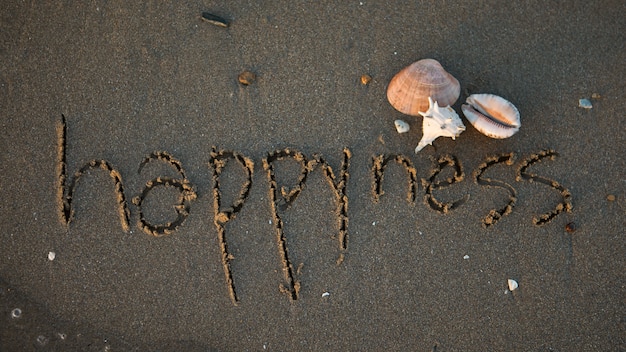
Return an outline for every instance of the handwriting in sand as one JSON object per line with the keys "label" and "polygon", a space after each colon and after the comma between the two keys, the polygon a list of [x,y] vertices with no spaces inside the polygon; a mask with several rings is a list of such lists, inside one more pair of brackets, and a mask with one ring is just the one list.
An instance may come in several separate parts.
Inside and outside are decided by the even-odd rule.
{"label": "handwriting in sand", "polygon": [[[351,151],[346,147],[342,152],[343,157],[337,174],[320,154],[308,157],[298,150],[286,148],[268,153],[261,161],[269,183],[269,196],[278,251],[284,280],[279,289],[292,300],[299,299],[300,283],[288,251],[288,239],[285,234],[282,214],[287,211],[304,189],[309,173],[320,170],[328,183],[335,197],[338,264],[343,262],[348,243],[348,186]],[[140,194],[132,198],[132,204],[136,207],[139,217],[137,226],[147,234],[158,237],[172,234],[182,226],[189,215],[196,192],[179,160],[166,151],[156,151],[145,157],[138,167],[139,174],[147,163],[160,162],[172,168],[179,177],[157,177],[147,182]],[[230,263],[233,257],[228,248],[225,225],[234,219],[244,206],[251,190],[255,163],[249,158],[236,151],[223,150],[213,147],[208,164],[212,171],[213,218],[221,251],[221,261],[230,298],[236,306],[239,301]],[[371,167],[372,201],[377,203],[384,194],[383,186],[386,166],[393,162],[400,164],[406,172],[408,184],[406,201],[415,204],[420,181],[424,191],[424,202],[432,210],[445,214],[463,205],[468,200],[469,194],[452,201],[443,202],[435,196],[435,192],[464,181],[465,175],[459,159],[452,155],[442,155],[437,159],[429,177],[418,180],[417,171],[409,157],[399,154],[381,154],[373,157]],[[112,179],[121,226],[124,231],[129,231],[130,212],[124,189],[121,173],[105,160],[90,160],[77,170],[68,181],[66,148],[67,128],[66,120],[63,115],[57,126],[57,196],[60,221],[68,227],[74,216],[73,196],[81,178],[91,169],[106,171]],[[550,212],[534,216],[531,222],[542,227],[563,212],[570,212],[572,208],[570,192],[557,181],[532,173],[528,170],[538,162],[555,159],[559,154],[552,150],[543,150],[523,157],[516,167],[516,182],[533,182],[546,186],[559,194],[561,199]],[[488,157],[473,173],[473,179],[479,186],[500,188],[508,192],[508,201],[499,208],[491,210],[480,219],[485,229],[493,226],[513,211],[517,201],[517,191],[509,182],[484,176],[488,169],[496,165],[514,166],[514,154],[509,153]],[[176,220],[154,225],[144,217],[143,202],[156,187],[171,187],[179,191],[179,195],[175,206]],[[222,204],[221,179],[225,165],[230,162],[236,162],[244,171],[246,178],[241,187],[238,197],[229,205]],[[300,171],[296,185],[290,188],[277,183],[274,165],[278,161],[288,159],[300,164]],[[445,179],[440,176],[445,168],[452,168],[453,176]]]}

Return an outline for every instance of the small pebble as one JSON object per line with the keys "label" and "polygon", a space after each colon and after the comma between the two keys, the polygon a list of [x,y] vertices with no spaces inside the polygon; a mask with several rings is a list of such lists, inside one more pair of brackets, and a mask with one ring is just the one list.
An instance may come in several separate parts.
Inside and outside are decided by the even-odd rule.
{"label": "small pebble", "polygon": [[465,255],[463,258],[463,259],[467,260],[471,257],[469,255]]}
{"label": "small pebble", "polygon": [[223,18],[219,16],[211,14],[207,12],[203,12],[202,15],[202,19],[207,22],[220,27],[224,27],[225,28],[229,26],[229,23]]}
{"label": "small pebble", "polygon": [[607,195],[607,201],[611,202],[615,201],[616,197],[614,196],[616,195],[611,194]]}
{"label": "small pebble", "polygon": [[587,99],[579,99],[579,107],[586,109],[590,109],[593,107],[591,101]]}
{"label": "small pebble", "polygon": [[48,258],[51,262],[52,261],[54,260],[56,256],[55,252],[51,251],[48,254]]}
{"label": "small pebble", "polygon": [[361,76],[360,80],[363,85],[367,85],[371,82],[372,78],[372,77],[366,74]]}
{"label": "small pebble", "polygon": [[409,131],[410,129],[410,128],[409,124],[402,120],[398,120],[400,119],[396,120],[395,119],[394,124],[396,129],[398,133],[405,133]]}
{"label": "small pebble", "polygon": [[330,293],[329,292],[325,292],[320,296],[324,298],[330,296]]}
{"label": "small pebble", "polygon": [[256,79],[256,75],[252,72],[248,71],[243,71],[245,72],[240,73],[238,77],[239,82],[242,84],[247,86],[248,85],[252,84]]}
{"label": "small pebble", "polygon": [[21,317],[22,313],[22,312],[20,308],[14,308],[11,313],[11,317],[15,319]]}
{"label": "small pebble", "polygon": [[565,229],[568,233],[572,233],[576,231],[576,224],[574,222],[570,222],[565,225]]}
{"label": "small pebble", "polygon": [[597,93],[593,93],[591,97],[593,99],[600,99],[601,97],[601,95]]}
{"label": "small pebble", "polygon": [[508,287],[511,292],[517,289],[518,288],[518,284],[515,280],[511,279],[508,279]]}

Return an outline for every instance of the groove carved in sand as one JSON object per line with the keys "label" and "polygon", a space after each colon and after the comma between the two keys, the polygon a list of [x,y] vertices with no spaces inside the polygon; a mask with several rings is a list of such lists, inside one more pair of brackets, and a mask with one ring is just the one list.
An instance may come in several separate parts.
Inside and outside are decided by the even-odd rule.
{"label": "groove carved in sand", "polygon": [[[456,157],[451,155],[443,155],[438,158],[434,169],[431,175],[428,179],[423,179],[422,182],[425,189],[425,203],[432,209],[441,213],[446,214],[450,211],[460,206],[469,199],[469,195],[466,195],[459,199],[451,202],[441,202],[434,196],[433,191],[446,188],[456,183],[463,181],[464,177],[464,174],[462,166]],[[454,176],[443,180],[436,180],[437,176],[447,167],[452,167],[454,171]]]}
{"label": "groove carved in sand", "polygon": [[[267,157],[263,159],[263,165],[268,177],[270,202],[274,226],[276,231],[278,249],[285,283],[279,287],[280,291],[288,295],[291,300],[298,300],[301,285],[289,255],[287,241],[284,230],[284,223],[281,217],[280,213],[288,209],[304,189],[308,175],[319,165],[322,169],[325,177],[329,183],[334,194],[337,207],[336,215],[338,219],[339,231],[338,237],[339,241],[339,257],[336,264],[341,264],[344,258],[344,253],[347,248],[348,204],[348,199],[346,191],[347,182],[349,177],[348,168],[351,153],[346,147],[343,151],[343,158],[339,177],[336,177],[332,169],[322,156],[315,155],[311,161],[301,152],[286,148],[268,153]],[[300,171],[296,185],[290,189],[284,186],[278,187],[273,163],[287,158],[291,158],[300,164]]]}
{"label": "groove carved in sand", "polygon": [[475,182],[480,185],[488,187],[495,187],[505,189],[508,191],[509,197],[508,195],[509,200],[505,206],[499,209],[492,209],[482,221],[484,227],[486,228],[495,224],[503,217],[511,213],[517,200],[517,192],[512,186],[504,181],[483,177],[483,173],[490,167],[503,163],[507,165],[513,165],[513,153],[509,153],[496,156],[488,157],[484,163],[482,163],[474,173]]}
{"label": "groove carved in sand", "polygon": [[[213,196],[214,224],[217,231],[221,254],[221,261],[230,298],[233,304],[237,305],[239,301],[236,291],[230,263],[233,258],[232,254],[228,250],[225,227],[226,223],[235,218],[236,214],[240,212],[249,195],[252,184],[252,180],[254,164],[250,159],[237,152],[221,150],[218,151],[216,147],[212,147],[209,164],[213,171],[212,175],[213,187],[212,186]],[[247,178],[242,187],[237,199],[228,208],[223,208],[222,203],[222,194],[220,188],[220,176],[227,162],[235,160],[242,166],[246,173]]]}
{"label": "groove carved in sand", "polygon": [[[178,179],[166,177],[158,177],[146,183],[140,195],[133,198],[132,203],[138,207],[139,215],[138,226],[146,233],[158,237],[168,235],[177,230],[189,216],[190,206],[190,202],[196,199],[197,195],[191,184],[187,178],[180,162],[168,153],[163,151],[160,151],[152,153],[143,160],[138,170],[139,174],[147,163],[154,161],[161,161],[171,166],[180,174],[182,178]],[[174,221],[163,224],[152,224],[145,219],[142,208],[142,203],[150,191],[159,186],[164,187],[175,187],[179,192],[177,203],[174,207],[178,217]]]}
{"label": "groove carved in sand", "polygon": [[125,196],[121,174],[108,161],[100,159],[95,159],[90,161],[79,169],[73,176],[70,181],[69,188],[66,187],[67,175],[67,158],[66,154],[67,140],[67,128],[65,115],[61,114],[61,120],[57,122],[57,160],[56,164],[57,180],[57,206],[61,221],[68,227],[74,216],[74,210],[72,204],[73,196],[79,180],[86,172],[92,169],[100,169],[106,171],[113,180],[119,217],[122,228],[125,232],[129,232],[129,220],[130,214]]}
{"label": "groove carved in sand", "polygon": [[402,165],[407,172],[408,176],[408,182],[407,201],[412,204],[415,202],[417,190],[417,171],[410,159],[403,155],[399,154],[392,154],[386,155],[382,154],[372,158],[372,171],[374,179],[373,184],[373,188],[374,202],[377,203],[382,195],[384,194],[383,185],[384,174],[386,167],[390,161],[394,161]]}
{"label": "groove carved in sand", "polygon": [[538,182],[549,186],[558,192],[562,196],[562,201],[556,205],[555,209],[549,212],[533,217],[533,223],[540,226],[549,222],[564,211],[571,212],[572,208],[571,197],[570,191],[556,181],[551,179],[536,175],[527,171],[527,169],[533,165],[546,159],[553,160],[559,155],[555,150],[543,150],[539,152],[532,154],[527,158],[522,161],[518,170],[516,180],[521,181],[525,180],[529,182]]}

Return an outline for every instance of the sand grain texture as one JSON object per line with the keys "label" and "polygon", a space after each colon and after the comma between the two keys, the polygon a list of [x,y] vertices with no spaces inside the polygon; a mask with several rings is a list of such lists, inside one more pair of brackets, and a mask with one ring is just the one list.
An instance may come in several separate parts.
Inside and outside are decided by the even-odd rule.
{"label": "sand grain texture", "polygon": [[[309,2],[297,1],[128,4],[120,1],[84,4],[3,2],[0,6],[0,173],[0,350],[140,350],[187,351],[272,350],[447,351],[520,350],[626,350],[625,262],[626,164],[623,154],[625,139],[626,8],[620,1],[547,3],[536,1],[511,4],[500,1],[442,5],[438,2]],[[387,83],[402,67],[422,58],[435,58],[462,83],[457,112],[469,93],[493,93],[512,101],[520,111],[523,125],[515,136],[501,140],[488,139],[470,126],[455,141],[442,137],[416,155],[413,151],[421,136],[421,119],[401,115],[386,100]],[[263,161],[273,152],[291,150],[272,164],[273,180]],[[177,165],[154,158],[141,169],[143,159],[158,151],[166,152]],[[227,28],[200,19],[205,10],[226,20]],[[71,214],[62,197],[81,168],[71,199]],[[402,118],[412,126],[408,133],[398,134],[392,121]],[[239,84],[239,74],[248,70],[256,75],[249,85]],[[592,99],[593,109],[578,108],[580,98]],[[520,288],[507,293],[507,279],[517,280]],[[62,113],[67,120],[64,139],[58,129]],[[17,306],[24,312],[18,319],[10,316]],[[141,195],[142,214],[132,200]],[[66,190],[58,191],[64,169]]]}

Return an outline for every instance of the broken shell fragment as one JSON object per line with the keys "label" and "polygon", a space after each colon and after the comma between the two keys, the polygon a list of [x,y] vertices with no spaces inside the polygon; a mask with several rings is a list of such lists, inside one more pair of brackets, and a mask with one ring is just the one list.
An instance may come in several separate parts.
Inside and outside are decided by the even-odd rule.
{"label": "broken shell fragment", "polygon": [[245,86],[252,84],[256,79],[256,75],[252,72],[248,71],[244,71],[238,75],[238,81],[243,85],[247,85]]}
{"label": "broken shell fragment", "polygon": [[508,287],[511,292],[518,288],[518,282],[512,279],[508,279]]}
{"label": "broken shell fragment", "polygon": [[444,69],[439,62],[433,59],[422,59],[406,67],[396,74],[391,80],[387,89],[387,98],[391,105],[397,110],[405,114],[413,116],[418,116],[419,112],[429,109],[429,97],[441,106],[453,105],[457,100],[460,94],[460,85],[457,79],[447,72]]}
{"label": "broken shell fragment", "polygon": [[521,121],[519,111],[512,103],[505,99],[496,95],[490,94],[474,94],[467,97],[466,104],[462,105],[462,112],[470,123],[480,132],[489,137],[499,139],[510,137],[518,131],[521,126]]}
{"label": "broken shell fragment", "polygon": [[432,142],[437,138],[441,136],[453,138],[453,140],[466,129],[458,115],[450,106],[444,107],[440,107],[437,102],[429,97],[429,109],[425,112],[420,112],[418,113],[424,117],[423,122],[423,136],[416,148],[414,153],[417,153],[427,145],[432,145]]}
{"label": "broken shell fragment", "polygon": [[410,128],[409,124],[402,120],[398,120],[400,119],[396,120],[395,119],[394,124],[396,129],[398,133],[405,133],[409,131],[410,129]]}
{"label": "broken shell fragment", "polygon": [[203,12],[202,15],[202,19],[214,25],[222,27],[226,27],[225,28],[229,26],[229,23],[225,19],[221,17],[207,12]]}
{"label": "broken shell fragment", "polygon": [[588,99],[579,99],[579,104],[578,106],[585,109],[592,109],[593,106],[592,105],[591,101]]}

